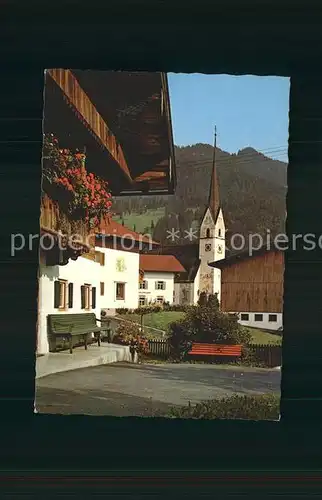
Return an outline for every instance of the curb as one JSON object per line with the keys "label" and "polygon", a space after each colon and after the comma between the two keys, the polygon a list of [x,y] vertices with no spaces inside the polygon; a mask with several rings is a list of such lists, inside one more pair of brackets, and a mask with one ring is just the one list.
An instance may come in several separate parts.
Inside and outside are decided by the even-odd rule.
{"label": "curb", "polygon": [[118,362],[132,362],[131,356],[128,348],[119,348],[119,345],[115,348],[111,347],[110,352],[101,353],[97,353],[97,356],[87,359],[78,360],[74,358],[74,360],[69,357],[74,355],[70,355],[60,364],[51,366],[50,359],[51,358],[41,357],[36,360],[36,374],[35,378],[36,380],[50,375],[74,370],[110,364]]}

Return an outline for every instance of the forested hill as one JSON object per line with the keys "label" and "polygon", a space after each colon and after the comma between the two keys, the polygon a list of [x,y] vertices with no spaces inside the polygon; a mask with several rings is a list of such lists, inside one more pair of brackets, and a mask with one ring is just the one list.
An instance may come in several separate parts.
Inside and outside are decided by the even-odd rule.
{"label": "forested hill", "polygon": [[[280,161],[271,159],[251,148],[247,148],[233,155],[217,149],[216,156],[217,170],[220,188],[221,203],[227,228],[230,233],[241,233],[245,235],[251,232],[264,234],[268,228],[274,234],[284,231],[284,227],[286,208],[286,178],[287,164]],[[212,169],[213,147],[206,144],[198,144],[191,146],[175,148],[177,172],[177,185],[176,194],[171,196],[128,197],[115,199],[114,208],[120,218],[125,220],[128,226],[125,215],[131,213],[131,225],[137,225],[137,230],[146,230],[152,225],[154,239],[165,241],[167,234],[166,229],[178,227],[183,234],[185,228],[198,227],[207,203]],[[140,220],[150,221],[144,224],[144,228],[140,227]],[[158,214],[157,218],[150,217],[156,210]]]}

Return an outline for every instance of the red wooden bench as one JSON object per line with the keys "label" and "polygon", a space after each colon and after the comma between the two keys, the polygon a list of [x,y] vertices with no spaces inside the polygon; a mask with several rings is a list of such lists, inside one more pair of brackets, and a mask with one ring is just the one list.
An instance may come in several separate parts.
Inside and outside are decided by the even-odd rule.
{"label": "red wooden bench", "polygon": [[221,356],[234,357],[240,357],[242,353],[242,345],[225,345],[217,344],[197,343],[193,343],[191,350],[187,353],[190,355]]}

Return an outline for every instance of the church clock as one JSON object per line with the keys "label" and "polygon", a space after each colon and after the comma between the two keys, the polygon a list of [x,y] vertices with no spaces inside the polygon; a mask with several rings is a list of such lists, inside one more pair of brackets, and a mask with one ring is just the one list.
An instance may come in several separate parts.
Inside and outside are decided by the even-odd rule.
{"label": "church clock", "polygon": [[205,246],[205,251],[208,251],[206,252],[211,251],[211,244],[208,244],[208,242]]}
{"label": "church clock", "polygon": [[223,253],[223,250],[221,245],[219,245],[217,249],[219,254]]}

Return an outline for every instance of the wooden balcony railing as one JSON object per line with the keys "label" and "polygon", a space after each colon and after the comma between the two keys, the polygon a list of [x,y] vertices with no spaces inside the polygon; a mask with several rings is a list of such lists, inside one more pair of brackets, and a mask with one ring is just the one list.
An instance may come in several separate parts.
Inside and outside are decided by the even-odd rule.
{"label": "wooden balcony railing", "polygon": [[94,229],[89,229],[88,225],[82,219],[74,220],[63,211],[57,202],[52,200],[47,194],[43,194],[41,203],[40,226],[43,232],[46,232],[56,234],[62,233],[68,237],[73,237],[73,241],[79,243],[84,247],[84,251],[86,251],[94,246],[95,242],[94,234]]}
{"label": "wooden balcony railing", "polygon": [[106,149],[118,164],[125,174],[131,180],[131,175],[123,152],[115,137],[101,116],[98,112],[88,96],[81,87],[73,74],[70,70],[62,69],[51,69],[47,72],[61,89],[71,105],[75,108]]}

